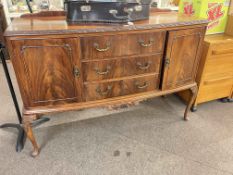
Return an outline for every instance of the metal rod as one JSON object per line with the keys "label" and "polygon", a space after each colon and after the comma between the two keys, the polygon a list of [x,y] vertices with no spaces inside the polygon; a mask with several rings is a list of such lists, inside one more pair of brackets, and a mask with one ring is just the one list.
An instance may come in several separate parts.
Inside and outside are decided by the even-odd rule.
{"label": "metal rod", "polygon": [[20,124],[22,124],[22,118],[20,110],[17,99],[13,86],[10,76],[8,68],[6,62],[5,57],[3,51],[4,47],[5,48],[1,43],[0,46],[0,56],[2,63],[5,74],[7,81],[11,94],[11,95],[13,99],[14,104],[16,111],[18,119]]}
{"label": "metal rod", "polygon": [[26,1],[28,8],[29,12],[32,13],[33,13],[29,0],[26,0]]}

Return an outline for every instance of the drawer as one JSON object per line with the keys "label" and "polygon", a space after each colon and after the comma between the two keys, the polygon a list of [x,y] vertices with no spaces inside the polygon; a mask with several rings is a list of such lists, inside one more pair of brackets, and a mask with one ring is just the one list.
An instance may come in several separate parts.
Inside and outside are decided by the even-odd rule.
{"label": "drawer", "polygon": [[123,91],[124,95],[126,95],[138,93],[146,92],[155,90],[159,88],[159,76],[157,75],[150,75],[152,76],[148,76],[137,78],[125,80],[123,80]]}
{"label": "drawer", "polygon": [[124,63],[125,70],[124,72],[124,76],[128,76],[144,74],[149,73],[155,73],[159,74],[160,72],[161,65],[162,61],[162,54],[156,54],[158,55],[154,55],[145,57],[138,57],[130,59],[125,60]]}
{"label": "drawer", "polygon": [[115,82],[98,83],[89,83],[85,85],[85,89],[86,101],[100,100],[103,99],[115,97],[123,95],[122,94],[122,81],[113,81]]}
{"label": "drawer", "polygon": [[211,44],[211,51],[210,55],[212,56],[221,57],[226,55],[230,55],[233,56],[233,42],[231,42],[229,43],[213,44]]}
{"label": "drawer", "polygon": [[158,54],[160,55],[155,55],[143,57],[124,58],[120,59],[109,60],[97,61],[83,62],[83,69],[84,81],[95,81],[108,79],[124,77],[125,76],[130,76],[143,74],[150,73],[158,73],[159,75],[161,64],[162,55]]}
{"label": "drawer", "polygon": [[203,85],[201,85],[199,90],[197,99],[198,103],[206,102],[209,101],[222,98],[231,96],[232,89],[233,83],[233,76],[232,78],[226,79],[207,80],[203,82]]}
{"label": "drawer", "polygon": [[119,59],[119,60],[114,59],[116,60],[98,61],[94,61],[82,63],[83,69],[83,77],[85,82],[88,81],[95,81],[107,79],[118,78],[123,76],[124,74],[124,64],[123,60]]}
{"label": "drawer", "polygon": [[205,69],[204,74],[205,79],[210,79],[215,78],[213,79],[228,76],[233,76],[233,55],[223,55],[221,56],[215,57],[211,57],[207,60]]}
{"label": "drawer", "polygon": [[151,91],[155,90],[159,88],[159,76],[157,75],[150,75],[148,76],[144,76],[136,78],[131,79],[127,79],[116,81],[107,82],[99,83],[85,83],[85,89],[86,101],[91,101],[104,99],[116,97],[120,96],[133,94]]}
{"label": "drawer", "polygon": [[146,54],[156,52],[163,52],[164,45],[165,41],[165,32],[151,32],[143,33],[139,32],[141,33],[129,34],[110,35],[92,36],[83,37],[82,36],[81,41],[82,59],[96,59],[107,58],[123,56],[129,55],[140,54]]}

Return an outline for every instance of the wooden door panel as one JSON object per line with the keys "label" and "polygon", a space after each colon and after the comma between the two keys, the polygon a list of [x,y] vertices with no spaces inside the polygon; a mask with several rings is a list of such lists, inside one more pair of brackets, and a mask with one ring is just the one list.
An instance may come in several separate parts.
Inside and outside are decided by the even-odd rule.
{"label": "wooden door panel", "polygon": [[196,29],[192,29],[176,31],[169,32],[169,37],[167,47],[167,51],[165,59],[164,68],[164,72],[162,88],[162,90],[175,88],[186,84],[193,83],[195,80],[196,73],[199,60],[200,56],[201,45],[203,38],[205,29],[203,28],[198,28]]}
{"label": "wooden door panel", "polygon": [[77,50],[73,51],[79,47],[77,39],[44,39],[40,40],[34,39],[36,40],[26,40],[16,41],[17,49],[20,53],[20,58],[23,65],[24,73],[19,76],[24,76],[28,87],[26,92],[30,98],[29,97],[29,102],[30,106],[31,106],[67,103],[81,101],[80,93],[77,91],[76,82],[73,72],[74,66],[77,62],[73,58],[78,59]]}

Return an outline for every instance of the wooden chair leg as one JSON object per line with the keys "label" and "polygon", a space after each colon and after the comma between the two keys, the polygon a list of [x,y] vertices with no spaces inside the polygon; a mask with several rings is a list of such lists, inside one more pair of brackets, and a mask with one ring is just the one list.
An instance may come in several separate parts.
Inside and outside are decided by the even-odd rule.
{"label": "wooden chair leg", "polygon": [[191,109],[192,105],[193,105],[195,100],[197,96],[198,89],[197,85],[191,88],[190,89],[190,90],[192,94],[192,96],[186,108],[184,116],[184,120],[187,121],[188,121],[188,113]]}
{"label": "wooden chair leg", "polygon": [[32,154],[30,154],[34,157],[38,156],[39,154],[39,148],[37,144],[36,139],[35,139],[32,127],[32,121],[36,119],[38,117],[35,115],[24,115],[23,118],[24,129],[28,139],[31,141],[33,148]]}

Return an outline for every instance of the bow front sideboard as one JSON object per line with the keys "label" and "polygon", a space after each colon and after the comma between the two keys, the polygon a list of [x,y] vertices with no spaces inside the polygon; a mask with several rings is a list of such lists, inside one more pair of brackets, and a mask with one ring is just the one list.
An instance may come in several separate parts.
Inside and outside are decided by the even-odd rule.
{"label": "bow front sideboard", "polygon": [[33,133],[31,123],[39,118],[44,114],[89,108],[111,106],[131,103],[190,89],[192,93],[192,97],[185,111],[184,118],[187,121],[187,115],[196,96],[197,86],[195,79],[201,53],[203,40],[205,33],[208,21],[192,17],[179,15],[176,13],[163,13],[159,14],[151,14],[149,20],[137,22],[129,25],[123,24],[115,25],[105,24],[88,24],[68,25],[64,17],[56,17],[24,18],[15,19],[5,32],[5,35],[11,58],[16,75],[24,105],[23,116],[24,127],[28,138],[32,143],[33,147],[33,156],[39,155],[39,148]]}

